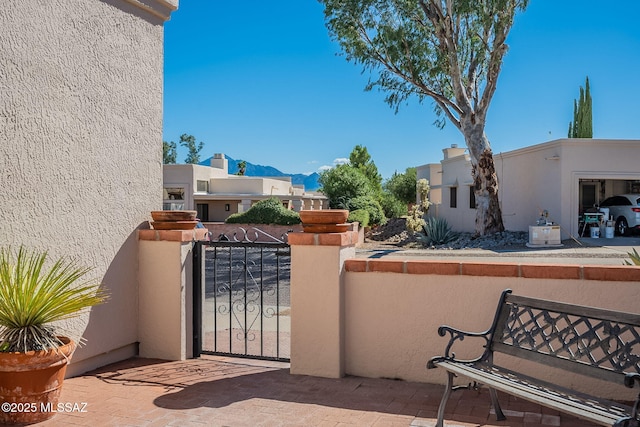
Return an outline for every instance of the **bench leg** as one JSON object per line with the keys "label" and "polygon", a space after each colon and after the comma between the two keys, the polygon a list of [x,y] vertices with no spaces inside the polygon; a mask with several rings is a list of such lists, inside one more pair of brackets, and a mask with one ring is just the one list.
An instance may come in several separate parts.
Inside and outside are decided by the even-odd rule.
{"label": "bench leg", "polygon": [[447,372],[448,376],[447,375],[447,380],[446,387],[438,410],[437,417],[437,422],[435,427],[443,427],[445,407],[452,390],[453,386],[453,380],[454,374],[451,372]]}
{"label": "bench leg", "polygon": [[497,393],[495,389],[491,388],[489,388],[489,390],[493,407],[495,411],[498,422],[506,419],[506,417],[502,411],[499,403]]}

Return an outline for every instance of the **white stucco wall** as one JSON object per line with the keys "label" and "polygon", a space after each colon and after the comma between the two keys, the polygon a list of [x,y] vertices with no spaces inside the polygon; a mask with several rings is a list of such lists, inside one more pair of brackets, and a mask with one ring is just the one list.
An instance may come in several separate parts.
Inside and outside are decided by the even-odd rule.
{"label": "white stucco wall", "polygon": [[242,194],[265,195],[289,195],[292,187],[290,179],[283,179],[260,177],[238,176],[230,175],[227,179],[219,178],[215,178],[211,179],[210,190],[211,193],[227,194]]}
{"label": "white stucco wall", "polygon": [[[69,322],[75,330],[86,330],[87,345],[76,351],[68,373],[74,374],[135,353],[137,339],[137,244],[135,230],[149,218],[149,211],[162,208],[162,119],[163,19],[121,0],[58,0],[52,1],[22,0],[3,3],[0,15],[0,180],[0,199],[3,203],[0,239],[3,245],[24,245],[48,250],[53,257],[67,255],[95,268],[91,275],[105,285],[111,296],[108,303],[93,309],[90,318],[85,317]],[[167,5],[177,6],[177,0],[166,2],[147,1],[150,10],[157,6],[165,13]]]}
{"label": "white stucco wall", "polygon": [[[578,234],[579,204],[579,182],[584,179],[607,180],[606,197],[626,191],[613,180],[640,180],[640,169],[637,164],[640,157],[640,140],[580,139],[559,139],[503,153],[494,153],[495,167],[499,182],[499,193],[505,229],[516,231],[528,231],[528,226],[534,224],[541,211],[547,210],[554,222],[562,226],[562,239]],[[445,150],[445,158],[441,161],[442,171],[442,204],[437,211],[437,216],[444,217],[455,231],[475,231],[475,210],[469,208],[469,184],[472,180],[470,173],[471,167],[468,157],[457,152],[449,153]],[[458,186],[458,208],[450,208],[450,186]]]}
{"label": "white stucco wall", "polygon": [[[442,161],[442,169],[441,204],[438,208],[438,215],[446,218],[448,223],[457,231],[465,231],[470,232],[475,229],[475,224],[476,210],[469,207],[469,195],[470,187],[473,182],[471,174],[471,164],[468,155],[458,153],[460,149],[446,149],[451,151],[455,150],[454,154],[458,155],[447,158]],[[451,208],[451,187],[457,188],[457,204],[455,208]]]}
{"label": "white stucco wall", "polygon": [[[640,180],[640,169],[637,164],[640,157],[640,140],[572,139],[561,139],[495,155],[496,169],[500,184],[500,191],[505,227],[510,230],[527,230],[528,225],[532,225],[540,211],[545,209],[549,211],[551,219],[563,227],[563,238],[568,238],[568,231],[577,236],[578,230],[579,196],[579,179]],[[607,196],[621,192],[611,184]]]}

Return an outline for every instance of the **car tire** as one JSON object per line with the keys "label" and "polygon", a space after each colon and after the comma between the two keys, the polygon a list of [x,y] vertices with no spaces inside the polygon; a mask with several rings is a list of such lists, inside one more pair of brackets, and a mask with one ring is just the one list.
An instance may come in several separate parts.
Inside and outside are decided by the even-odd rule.
{"label": "car tire", "polygon": [[629,234],[629,229],[627,221],[625,218],[622,217],[617,219],[615,229],[617,234],[621,236],[625,236]]}

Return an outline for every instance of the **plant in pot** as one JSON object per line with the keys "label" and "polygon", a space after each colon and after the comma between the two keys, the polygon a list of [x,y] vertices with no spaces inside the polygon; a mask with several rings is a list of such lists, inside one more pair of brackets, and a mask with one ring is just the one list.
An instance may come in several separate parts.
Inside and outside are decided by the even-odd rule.
{"label": "plant in pot", "polygon": [[62,258],[50,262],[46,253],[20,247],[17,251],[3,248],[0,251],[0,424],[27,424],[42,421],[54,416],[67,365],[76,347],[83,339],[65,328],[62,321],[81,315],[90,307],[104,302],[107,296],[102,286],[84,278],[91,269],[82,267],[74,260]]}

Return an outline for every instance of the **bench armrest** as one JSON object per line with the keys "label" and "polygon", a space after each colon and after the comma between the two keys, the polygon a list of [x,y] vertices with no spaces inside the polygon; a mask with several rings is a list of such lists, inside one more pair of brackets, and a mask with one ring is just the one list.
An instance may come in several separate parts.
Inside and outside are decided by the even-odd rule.
{"label": "bench armrest", "polygon": [[463,341],[467,337],[481,338],[484,339],[484,343],[483,348],[487,349],[489,347],[490,337],[490,331],[481,332],[479,333],[463,331],[446,325],[438,327],[438,335],[443,337],[448,334],[450,335],[449,341],[445,348],[444,356],[438,356],[430,359],[427,364],[427,369],[432,369],[436,367],[435,362],[447,360],[462,362],[476,362],[482,360],[486,356],[486,352],[481,356],[475,359],[469,360],[462,360],[456,359],[456,355],[451,350],[456,341]]}

